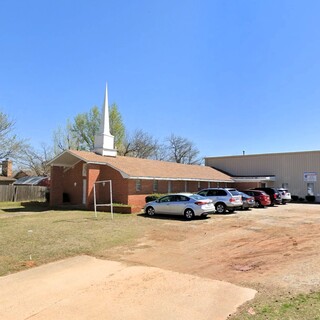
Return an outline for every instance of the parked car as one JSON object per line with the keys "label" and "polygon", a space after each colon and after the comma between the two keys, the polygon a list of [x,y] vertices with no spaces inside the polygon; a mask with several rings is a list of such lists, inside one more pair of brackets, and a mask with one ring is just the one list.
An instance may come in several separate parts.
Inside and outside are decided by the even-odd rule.
{"label": "parked car", "polygon": [[270,196],[270,200],[271,202],[270,206],[274,206],[276,204],[280,204],[282,203],[282,199],[280,194],[277,189],[269,187],[256,187],[258,188],[254,188],[254,190],[261,190],[268,194]]}
{"label": "parked car", "polygon": [[208,188],[202,190],[198,192],[198,194],[206,198],[210,198],[213,202],[217,213],[221,214],[226,212],[227,209],[229,212],[233,212],[237,209],[241,208],[243,203],[241,195],[239,191],[233,188]]}
{"label": "parked car", "polygon": [[291,201],[291,194],[288,190],[288,189],[283,188],[279,188],[278,191],[280,193],[282,200],[282,204],[285,204]]}
{"label": "parked car", "polygon": [[255,205],[255,199],[254,197],[247,194],[243,192],[240,192],[242,197],[242,200],[243,204],[241,208],[243,210],[249,210],[249,209],[254,207]]}
{"label": "parked car", "polygon": [[210,213],[214,213],[215,208],[212,200],[208,199],[196,194],[186,193],[180,193],[178,194],[169,194],[159,198],[160,199],[146,203],[144,207],[144,212],[150,216],[157,214],[180,215],[184,216],[188,220],[190,220],[196,216],[200,216],[205,217]]}
{"label": "parked car", "polygon": [[255,200],[255,206],[258,207],[263,208],[263,207],[271,205],[270,196],[263,191],[261,190],[244,190],[243,192],[246,194],[250,195],[248,196],[253,196]]}

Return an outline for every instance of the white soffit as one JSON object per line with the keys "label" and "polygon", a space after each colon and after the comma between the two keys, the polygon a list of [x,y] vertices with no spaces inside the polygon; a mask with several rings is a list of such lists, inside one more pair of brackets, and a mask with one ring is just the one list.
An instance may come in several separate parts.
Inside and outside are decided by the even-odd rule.
{"label": "white soffit", "polygon": [[55,158],[49,162],[50,165],[55,166],[68,167],[72,167],[76,165],[81,160],[80,158],[72,154],[67,151],[65,151],[60,155]]}

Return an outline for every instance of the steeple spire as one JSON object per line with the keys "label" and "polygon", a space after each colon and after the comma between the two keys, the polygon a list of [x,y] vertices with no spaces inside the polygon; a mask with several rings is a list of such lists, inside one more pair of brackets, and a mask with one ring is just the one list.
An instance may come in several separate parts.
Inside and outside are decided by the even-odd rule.
{"label": "steeple spire", "polygon": [[114,148],[114,136],[111,135],[110,130],[109,116],[108,95],[108,87],[106,83],[106,85],[104,103],[102,112],[102,116],[99,133],[95,136],[94,147],[94,152],[101,155],[106,156],[116,156],[117,152]]}
{"label": "steeple spire", "polygon": [[106,82],[106,84],[105,95],[103,109],[102,120],[100,126],[100,132],[106,134],[111,135],[110,132],[109,114],[108,97],[108,86]]}

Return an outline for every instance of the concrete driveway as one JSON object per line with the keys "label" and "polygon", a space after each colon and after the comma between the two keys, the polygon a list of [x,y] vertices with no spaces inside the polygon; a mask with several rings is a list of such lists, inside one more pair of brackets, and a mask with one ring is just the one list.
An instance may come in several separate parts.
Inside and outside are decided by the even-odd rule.
{"label": "concrete driveway", "polygon": [[0,278],[0,320],[32,320],[81,319],[145,320],[171,319],[190,320],[199,319],[224,320],[242,304],[255,296],[256,290],[244,288],[225,282],[164,270],[159,268],[130,265],[112,261],[102,260],[87,256],[76,257],[52,263]]}

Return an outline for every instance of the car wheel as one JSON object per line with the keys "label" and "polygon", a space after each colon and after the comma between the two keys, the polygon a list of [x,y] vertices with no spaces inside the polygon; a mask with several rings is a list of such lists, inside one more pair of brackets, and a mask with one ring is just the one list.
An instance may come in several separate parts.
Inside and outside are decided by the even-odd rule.
{"label": "car wheel", "polygon": [[189,209],[186,209],[184,213],[184,217],[188,220],[189,220],[193,219],[194,215],[194,214],[193,210]]}
{"label": "car wheel", "polygon": [[155,215],[155,211],[153,207],[147,207],[146,212],[149,216],[151,216]]}
{"label": "car wheel", "polygon": [[216,203],[215,209],[216,207],[216,212],[220,214],[222,214],[226,212],[226,207],[224,203],[218,203],[217,205]]}
{"label": "car wheel", "polygon": [[263,206],[260,202],[261,201],[257,201],[256,203],[256,207],[259,208],[264,208],[264,204]]}

